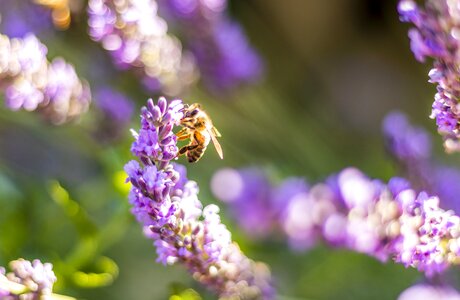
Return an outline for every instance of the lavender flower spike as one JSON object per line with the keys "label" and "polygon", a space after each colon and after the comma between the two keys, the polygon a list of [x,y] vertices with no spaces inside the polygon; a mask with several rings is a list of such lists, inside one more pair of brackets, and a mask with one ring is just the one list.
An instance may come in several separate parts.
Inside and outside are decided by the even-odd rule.
{"label": "lavender flower spike", "polygon": [[[274,223],[271,227],[281,229],[293,249],[306,250],[320,240],[334,247],[343,247],[372,256],[382,261],[392,259],[408,267],[416,268],[430,277],[443,272],[452,265],[460,265],[460,217],[450,210],[446,211],[439,207],[439,198],[423,192],[417,194],[410,186],[409,182],[401,178],[393,178],[386,184],[378,180],[372,180],[355,168],[347,168],[329,178],[326,182],[317,184],[308,189],[304,182],[291,178],[276,189],[258,192],[262,195],[269,195],[269,199],[264,200],[269,208],[265,215]],[[242,198],[246,194],[243,193],[228,204],[239,206],[243,203],[252,201],[254,197]],[[213,189],[217,196],[231,196],[234,191],[226,193],[222,192],[223,187],[217,190]],[[252,180],[247,178],[250,174],[246,173],[245,183]],[[224,175],[221,171],[213,181]],[[239,190],[244,191],[244,183]],[[263,201],[257,198],[257,202]]]}
{"label": "lavender flower spike", "polygon": [[92,39],[101,43],[104,48],[109,51],[115,62],[120,68],[134,68],[140,71],[144,77],[144,83],[152,90],[160,90],[171,95],[177,95],[186,87],[196,80],[197,75],[193,57],[188,53],[182,51],[181,44],[178,39],[167,33],[168,28],[166,22],[158,16],[158,6],[155,0],[123,0],[119,1],[109,0],[89,0],[88,5],[88,15],[89,33]]}
{"label": "lavender flower spike", "polygon": [[184,166],[171,163],[178,153],[175,134],[172,129],[178,125],[183,115],[183,105],[181,100],[175,100],[168,103],[165,98],[160,98],[156,106],[150,98],[141,111],[141,128],[138,133],[134,131],[135,140],[131,148],[132,152],[142,162],[132,161],[126,164],[125,170],[132,185],[129,197],[132,208],[132,212],[144,228],[145,234],[154,241],[157,251],[158,261],[164,264],[182,263],[186,267],[195,279],[217,293],[221,299],[274,299],[274,291],[271,285],[270,271],[266,265],[252,261],[243,254],[236,243],[231,241],[231,232],[221,223],[218,206],[210,205],[203,208],[198,198],[198,185],[193,181],[187,180]]}
{"label": "lavender flower spike", "polygon": [[0,35],[0,90],[5,92],[5,98],[6,106],[12,110],[17,110],[21,108],[31,111],[38,110],[52,123],[59,124],[75,119],[87,110],[91,100],[91,96],[88,84],[78,78],[73,66],[67,63],[62,58],[56,58],[51,63],[46,60],[47,49],[32,33],[22,38],[16,38],[10,39],[7,35]]}
{"label": "lavender flower spike", "polygon": [[387,115],[383,123],[383,132],[388,152],[392,155],[403,172],[405,177],[409,179],[414,189],[418,190],[422,190],[438,196],[441,202],[441,207],[445,209],[452,209],[458,214],[460,211],[460,203],[457,198],[460,193],[460,186],[456,183],[460,181],[460,170],[450,166],[442,165],[433,160],[431,149],[431,142],[430,135],[422,128],[411,125],[405,115],[400,112],[393,112]]}
{"label": "lavender flower spike", "polygon": [[458,33],[460,28],[460,10],[457,1],[441,0],[427,0],[424,8],[420,8],[414,0],[399,0],[398,10],[402,21],[413,23],[416,27],[409,31],[409,36],[411,40],[411,48],[417,60],[424,62],[426,57],[434,58],[433,69],[429,72],[430,82],[437,84],[437,90],[432,108],[431,118],[435,119],[438,127],[438,132],[443,136],[446,152],[460,151],[460,112],[459,108],[460,92],[459,74],[460,62],[460,37]]}
{"label": "lavender flower spike", "polygon": [[214,175],[210,185],[213,192],[216,197],[229,204],[231,215],[238,220],[238,223],[251,238],[262,238],[270,235],[274,224],[275,212],[283,210],[281,206],[277,211],[270,199],[270,183],[267,177],[261,170],[254,168],[242,169],[244,170],[223,169],[219,171]]}
{"label": "lavender flower spike", "polygon": [[52,269],[52,265],[49,263],[42,263],[37,259],[32,262],[23,259],[19,259],[10,262],[11,273],[6,273],[4,268],[0,267],[0,299],[14,300],[18,299],[75,299],[70,297],[54,294],[52,292],[53,285],[56,281],[56,277]]}
{"label": "lavender flower spike", "polygon": [[230,18],[226,12],[227,0],[212,1],[194,0],[190,1],[172,0],[160,0],[159,3],[164,3],[171,15],[179,24],[183,30],[184,35],[191,50],[195,56],[205,84],[212,90],[218,92],[229,91],[242,84],[255,82],[261,77],[263,66],[261,59],[258,54],[251,46],[240,24]]}

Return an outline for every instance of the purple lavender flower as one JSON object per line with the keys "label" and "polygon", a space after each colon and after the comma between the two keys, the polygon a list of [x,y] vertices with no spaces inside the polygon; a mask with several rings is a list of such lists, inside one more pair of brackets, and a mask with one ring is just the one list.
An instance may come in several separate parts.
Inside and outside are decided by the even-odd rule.
{"label": "purple lavender flower", "polygon": [[208,87],[214,90],[229,90],[243,83],[252,83],[260,78],[262,71],[262,63],[260,58],[249,45],[240,25],[224,17],[213,29],[209,36],[198,37],[190,40],[190,47],[197,59],[204,80]]}
{"label": "purple lavender flower", "polygon": [[42,109],[47,116],[47,118],[56,124],[60,124],[78,117],[82,112],[86,112],[90,104],[91,98],[89,87],[86,82],[81,82],[78,77],[73,66],[67,63],[61,58],[56,58],[48,65],[48,81],[45,90],[45,94],[47,101]]}
{"label": "purple lavender flower", "polygon": [[412,182],[414,187],[425,190],[432,191],[432,182],[433,177],[430,159],[431,159],[431,140],[429,134],[421,128],[413,127],[409,122],[406,116],[400,112],[392,112],[387,115],[383,122],[382,129],[387,150],[396,160],[402,167],[405,176]]}
{"label": "purple lavender flower", "polygon": [[98,128],[96,134],[98,139],[113,140],[119,138],[125,131],[131,120],[134,110],[134,102],[125,95],[109,87],[100,87],[95,94],[95,103],[100,111],[100,118],[98,118]]}
{"label": "purple lavender flower", "polygon": [[407,22],[411,22],[417,27],[409,31],[409,36],[411,40],[411,48],[417,60],[424,62],[427,56],[434,59],[434,68],[429,72],[430,82],[437,84],[437,91],[432,108],[431,118],[436,119],[436,123],[438,127],[438,132],[443,136],[445,149],[449,152],[460,151],[460,132],[458,103],[460,94],[460,86],[458,82],[459,56],[459,35],[458,35],[460,15],[458,6],[455,1],[441,0],[427,0],[424,8],[419,7],[414,0],[399,0],[398,10],[401,16],[401,20]]}
{"label": "purple lavender flower", "polygon": [[434,285],[424,283],[420,284],[417,284],[407,289],[400,294],[397,300],[415,300],[419,299],[442,300],[460,300],[460,293],[453,288],[449,286],[443,285]]}
{"label": "purple lavender flower", "polygon": [[254,237],[264,237],[271,233],[274,216],[272,215],[275,210],[271,206],[269,200],[270,183],[265,175],[262,171],[255,168],[251,168],[238,171],[231,169],[222,169],[215,174],[211,182],[211,189],[216,196],[223,201],[230,203],[231,214],[238,219],[238,224],[249,234]]}
{"label": "purple lavender flower", "polygon": [[182,27],[190,48],[196,58],[205,83],[210,89],[218,91],[229,90],[243,83],[253,82],[260,78],[262,71],[262,63],[260,58],[256,52],[251,48],[241,27],[237,22],[233,21],[225,14],[226,0],[207,1],[197,0],[190,1],[162,0],[171,15]]}
{"label": "purple lavender flower", "polygon": [[457,195],[460,195],[460,185],[457,183],[460,182],[460,170],[456,168],[444,166],[438,166],[434,168],[433,179],[433,187],[434,192],[439,196],[441,203],[441,207],[454,210],[456,213],[460,213],[460,202]]}
{"label": "purple lavender flower", "polygon": [[393,112],[386,117],[383,123],[383,131],[387,149],[402,169],[403,173],[411,182],[413,187],[420,191],[424,190],[436,195],[440,198],[442,208],[453,209],[456,213],[460,212],[460,203],[457,196],[460,192],[460,187],[457,183],[460,179],[460,170],[452,167],[447,167],[434,162],[431,156],[431,143],[429,134],[421,128],[412,126],[405,115],[399,112]]}
{"label": "purple lavender flower", "polygon": [[225,11],[227,4],[227,0],[213,0],[209,1],[197,0],[190,0],[186,1],[176,0],[163,0],[168,6],[170,8],[170,12],[182,18],[188,19],[192,19],[193,21],[198,23],[202,18],[212,21],[219,17]]}
{"label": "purple lavender flower", "polygon": [[274,295],[268,268],[263,264],[251,261],[240,251],[236,243],[232,242],[230,232],[221,222],[217,205],[209,205],[203,208],[198,198],[198,187],[196,183],[185,178],[184,168],[170,162],[177,156],[178,150],[173,129],[179,124],[183,114],[183,105],[181,100],[175,100],[168,103],[164,98],[160,98],[156,106],[151,99],[141,111],[141,128],[138,133],[133,132],[135,139],[131,149],[134,155],[138,157],[142,164],[132,160],[124,167],[132,186],[129,198],[132,208],[132,212],[143,227],[147,237],[153,239],[157,250],[158,261],[164,264],[183,263],[194,278],[214,291],[223,299],[237,298],[242,299],[272,299]]}
{"label": "purple lavender flower", "polygon": [[22,38],[31,33],[40,34],[49,32],[52,26],[50,12],[34,4],[30,1],[2,0],[0,13],[1,17],[0,28],[0,32],[12,38]]}
{"label": "purple lavender flower", "polygon": [[[315,245],[321,237],[322,225],[325,221],[325,217],[334,212],[336,208],[328,200],[328,195],[324,194],[325,190],[320,186],[317,186],[308,191],[298,190],[294,193],[288,193],[285,201],[286,205],[279,221],[291,247],[298,251],[309,249]],[[322,197],[316,197],[320,195]]]}
{"label": "purple lavender flower", "polygon": [[[267,195],[276,195],[277,203],[284,203],[283,213],[270,220],[283,230],[291,247],[297,250],[303,250],[315,245],[320,239],[335,247],[343,247],[372,256],[382,261],[386,261],[391,258],[407,267],[414,267],[431,277],[446,270],[451,265],[457,264],[460,246],[460,218],[451,211],[442,210],[439,206],[439,199],[424,192],[417,194],[406,180],[394,177],[387,185],[378,180],[372,180],[356,169],[348,168],[331,177],[324,183],[316,184],[308,190],[303,184],[292,184],[292,178],[288,182],[293,189],[279,188],[274,192],[269,187],[265,187]],[[234,202],[229,202],[230,206],[252,201],[250,197]],[[226,191],[217,190],[217,198],[221,195],[227,196]],[[216,181],[222,182],[218,173]],[[268,203],[274,200],[264,199]],[[271,217],[275,214],[265,213]]]}
{"label": "purple lavender flower", "polygon": [[125,0],[121,1],[105,0],[90,0],[88,4],[88,12],[89,16],[88,23],[90,28],[89,33],[93,40],[100,42],[105,49],[110,52],[116,65],[123,69],[134,68],[141,71],[145,77],[144,82],[147,87],[158,88],[168,94],[178,94],[197,78],[193,57],[187,52],[182,53],[182,48],[178,39],[168,34],[166,22],[158,16],[158,8],[155,0]]}
{"label": "purple lavender flower", "polygon": [[7,88],[5,94],[5,99],[7,107],[14,111],[18,110],[22,107],[26,110],[31,111],[36,110],[40,103],[44,102],[44,96],[41,90],[37,88],[30,82],[24,79],[20,79],[15,81],[12,85]]}
{"label": "purple lavender flower", "polygon": [[383,131],[388,148],[397,155],[399,159],[418,160],[427,160],[431,155],[431,140],[429,134],[422,128],[410,126],[406,116],[400,112],[392,112],[387,115],[383,123]]}
{"label": "purple lavender flower", "polygon": [[358,170],[349,168],[344,170],[330,180],[327,185],[321,184],[312,187],[311,191],[318,189],[322,192],[314,194],[311,197],[327,202],[336,209],[324,210],[321,218],[314,224],[324,230],[323,238],[335,245],[341,246],[373,256],[383,261],[392,258],[405,265],[414,267],[430,276],[442,272],[455,262],[458,251],[456,246],[459,233],[460,218],[451,211],[445,211],[439,207],[439,199],[422,192],[417,196],[416,192],[404,187],[408,185],[399,179],[393,180],[387,185],[379,181],[369,179]]}
{"label": "purple lavender flower", "polygon": [[42,297],[48,297],[51,299],[53,285],[56,280],[56,276],[52,270],[52,265],[49,263],[42,263],[37,259],[32,262],[23,259],[19,259],[10,262],[11,273],[6,273],[4,268],[0,267],[0,296],[4,299],[38,299]]}
{"label": "purple lavender flower", "polygon": [[56,58],[50,64],[46,58],[47,48],[33,35],[29,34],[22,39],[17,38],[11,39],[4,35],[0,35],[0,86],[5,92],[5,105],[12,110],[17,110],[23,108],[30,111],[39,110],[51,123],[60,124],[78,117],[87,110],[91,100],[91,96],[88,84],[78,78],[73,66],[67,63],[62,58]]}
{"label": "purple lavender flower", "polygon": [[131,149],[132,153],[140,159],[145,164],[151,164],[157,161],[161,162],[161,168],[164,168],[171,160],[177,156],[178,148],[176,145],[176,137],[172,130],[174,126],[178,126],[181,118],[183,117],[182,109],[184,107],[181,100],[173,100],[168,105],[166,99],[161,97],[156,107],[150,99],[146,107],[141,108],[141,127],[138,133],[133,133],[136,139],[133,143]]}

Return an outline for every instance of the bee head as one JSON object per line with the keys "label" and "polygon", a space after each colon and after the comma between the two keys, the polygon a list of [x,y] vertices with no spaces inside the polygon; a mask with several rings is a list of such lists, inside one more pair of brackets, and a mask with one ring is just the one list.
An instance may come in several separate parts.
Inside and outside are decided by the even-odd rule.
{"label": "bee head", "polygon": [[193,104],[184,108],[186,110],[185,115],[187,117],[196,117],[200,111],[200,105],[196,103],[194,104]]}
{"label": "bee head", "polygon": [[189,113],[191,117],[195,117],[199,112],[199,110],[197,109],[195,109],[189,112]]}

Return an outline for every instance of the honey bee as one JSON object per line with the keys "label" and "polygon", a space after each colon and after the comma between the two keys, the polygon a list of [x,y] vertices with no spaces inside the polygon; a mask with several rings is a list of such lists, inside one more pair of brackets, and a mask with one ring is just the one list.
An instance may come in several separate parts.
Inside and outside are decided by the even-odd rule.
{"label": "honey bee", "polygon": [[212,141],[221,159],[223,159],[223,154],[221,146],[217,140],[217,137],[221,137],[221,135],[213,125],[211,119],[198,103],[197,103],[184,107],[184,115],[179,124],[184,127],[176,135],[179,140],[183,140],[190,139],[190,143],[179,149],[178,156],[185,154],[189,162],[197,162],[203,155],[209,143]]}

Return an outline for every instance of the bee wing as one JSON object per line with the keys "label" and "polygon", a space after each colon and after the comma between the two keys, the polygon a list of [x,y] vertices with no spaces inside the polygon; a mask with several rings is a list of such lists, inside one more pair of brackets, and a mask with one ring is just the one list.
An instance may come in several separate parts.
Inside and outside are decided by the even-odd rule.
{"label": "bee wing", "polygon": [[212,127],[212,130],[211,128],[213,134],[218,137],[221,137],[221,135],[219,131],[214,127]]}
{"label": "bee wing", "polygon": [[[215,135],[212,129],[210,131],[208,128],[208,131],[214,146],[216,150],[219,155],[220,158],[223,159],[223,153],[222,148],[216,137],[216,133]],[[220,137],[220,132],[219,135]]]}

